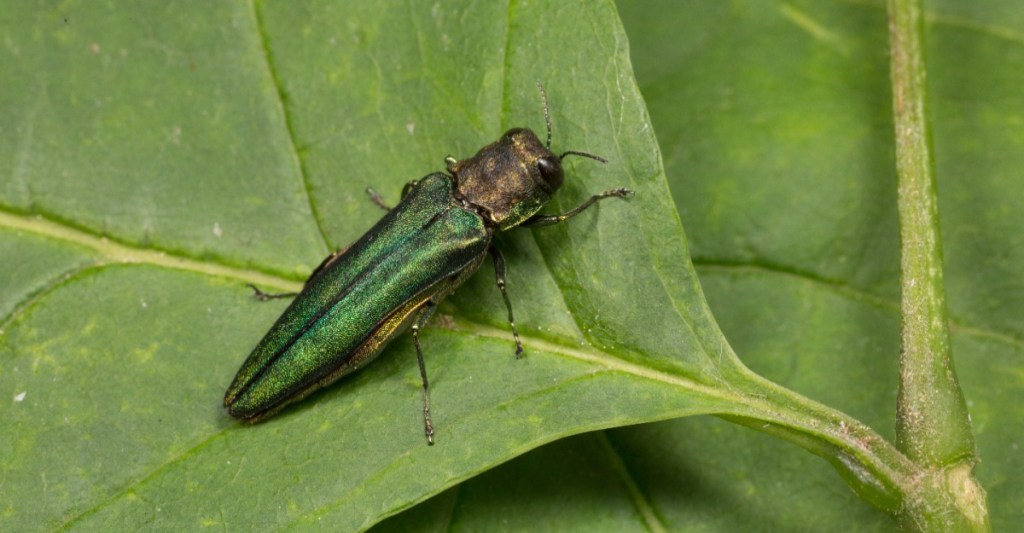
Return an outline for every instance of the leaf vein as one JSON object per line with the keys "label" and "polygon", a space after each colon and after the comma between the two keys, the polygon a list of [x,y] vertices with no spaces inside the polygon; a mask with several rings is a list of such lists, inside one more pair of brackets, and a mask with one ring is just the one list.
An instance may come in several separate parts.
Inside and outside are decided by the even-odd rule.
{"label": "leaf vein", "polygon": [[8,327],[33,306],[59,287],[91,270],[102,267],[103,263],[94,263],[85,265],[78,265],[61,272],[47,280],[37,289],[29,293],[21,300],[15,303],[6,319],[0,321],[0,339],[4,338]]}
{"label": "leaf vein", "polygon": [[53,220],[40,215],[33,216],[11,212],[0,208],[0,227],[26,231],[39,235],[79,245],[97,252],[101,257],[102,263],[132,263],[147,264],[179,270],[191,271],[208,275],[232,278],[256,284],[264,285],[287,291],[301,290],[301,283],[257,270],[232,267],[207,261],[197,260],[175,252],[135,246],[106,236],[101,236],[73,226],[63,221]]}
{"label": "leaf vein", "polygon": [[594,432],[601,447],[607,455],[613,469],[624,483],[633,503],[642,517],[649,530],[656,533],[662,533],[668,530],[655,512],[650,500],[641,490],[633,474],[623,460],[621,453],[617,450],[609,439],[607,431]]}
{"label": "leaf vein", "polygon": [[249,4],[253,25],[259,41],[266,71],[274,89],[275,98],[274,103],[285,129],[288,146],[296,171],[301,180],[302,190],[325,248],[329,250],[334,249],[326,233],[322,218],[313,199],[309,177],[305,163],[298,150],[292,116],[289,112],[286,103],[286,94],[275,65],[268,35],[264,22],[259,10],[255,4],[255,0],[250,0]]}

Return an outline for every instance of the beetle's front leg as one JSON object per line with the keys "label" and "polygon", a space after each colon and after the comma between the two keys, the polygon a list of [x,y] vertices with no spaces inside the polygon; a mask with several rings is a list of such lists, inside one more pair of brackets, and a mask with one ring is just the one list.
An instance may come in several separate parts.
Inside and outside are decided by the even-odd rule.
{"label": "beetle's front leg", "polygon": [[625,198],[635,194],[632,190],[624,188],[616,188],[592,196],[587,200],[578,206],[564,213],[556,215],[535,215],[529,218],[521,224],[521,226],[534,227],[547,226],[562,222],[578,214],[600,200],[611,197]]}
{"label": "beetle's front leg", "polygon": [[499,249],[492,245],[488,249],[491,254],[494,265],[496,277],[496,283],[501,293],[508,311],[508,319],[514,338],[516,346],[516,350],[515,355],[516,359],[520,359],[523,352],[522,344],[515,324],[512,307],[506,289],[506,268],[503,255]]}
{"label": "beetle's front leg", "polygon": [[414,345],[421,377],[423,392],[423,410],[425,435],[429,445],[434,445],[433,436],[434,432],[431,420],[430,412],[429,393],[429,384],[425,367],[425,362],[422,353],[419,338],[420,329],[424,326],[433,314],[436,309],[436,304],[429,299],[420,309],[411,327]]}

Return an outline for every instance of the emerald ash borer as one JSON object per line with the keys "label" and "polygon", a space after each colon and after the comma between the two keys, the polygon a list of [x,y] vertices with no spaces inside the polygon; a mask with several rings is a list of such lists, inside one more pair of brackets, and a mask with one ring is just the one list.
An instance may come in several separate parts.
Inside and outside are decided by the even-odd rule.
{"label": "emerald ash borer", "polygon": [[[556,156],[551,150],[551,120],[543,87],[539,84],[548,138],[543,145],[532,130],[515,127],[468,159],[445,158],[448,173],[437,172],[405,185],[399,205],[389,209],[371,190],[371,198],[388,213],[355,243],[327,257],[312,273],[299,293],[245,361],[225,394],[224,405],[231,416],[251,422],[259,421],[367,364],[394,338],[410,325],[422,381],[425,434],[429,444],[433,444],[433,429],[430,416],[428,380],[418,334],[440,302],[474,273],[490,253],[495,269],[497,285],[506,306],[517,358],[523,353],[505,283],[506,266],[501,252],[492,243],[493,234],[519,226],[533,227],[555,224],[569,219],[603,198],[631,196],[633,192],[622,187],[597,194],[565,213],[553,215],[538,214],[563,183],[562,160],[571,154],[605,162],[603,158],[583,152],[568,151]],[[261,299],[288,295],[269,295],[254,288]]]}

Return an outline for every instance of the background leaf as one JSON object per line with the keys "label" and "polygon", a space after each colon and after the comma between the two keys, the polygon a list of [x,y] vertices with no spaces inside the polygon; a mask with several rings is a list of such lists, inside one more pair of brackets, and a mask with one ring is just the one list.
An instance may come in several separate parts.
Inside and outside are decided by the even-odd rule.
{"label": "background leaf", "polygon": [[[771,6],[748,2],[716,7],[703,1],[666,28],[657,5],[622,5],[627,28],[646,20],[643,31],[630,31],[637,73],[652,116],[701,279],[717,319],[736,350],[756,372],[855,416],[890,437],[894,418],[898,340],[898,263],[884,2],[786,3]],[[956,365],[970,408],[982,462],[977,473],[988,494],[993,529],[1010,528],[1021,520],[1024,485],[1011,479],[1022,465],[1014,443],[1020,430],[1022,306],[1014,297],[1022,283],[1019,227],[1024,208],[1022,189],[1024,108],[1018,95],[1024,58],[1020,29],[1024,10],[1012,2],[959,3],[929,2],[926,35],[947,283]],[[743,471],[753,477],[772,458],[752,459]],[[788,515],[788,500],[767,506]],[[821,490],[800,495],[822,504]],[[675,62],[652,52],[671,48]]]}

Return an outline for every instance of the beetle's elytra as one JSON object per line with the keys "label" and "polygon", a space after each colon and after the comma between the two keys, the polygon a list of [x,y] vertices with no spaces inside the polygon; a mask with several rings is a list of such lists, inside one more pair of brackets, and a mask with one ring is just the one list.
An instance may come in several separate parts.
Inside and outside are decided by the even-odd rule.
{"label": "beetle's elytra", "polygon": [[[224,404],[231,416],[253,422],[262,420],[371,361],[405,326],[411,326],[422,381],[425,433],[429,444],[434,444],[429,405],[429,387],[418,334],[439,303],[475,272],[489,253],[493,258],[498,286],[507,308],[518,357],[523,353],[505,286],[505,264],[501,252],[491,244],[494,233],[518,226],[543,226],[565,221],[603,198],[630,196],[633,192],[623,187],[602,192],[563,214],[549,215],[537,214],[563,183],[562,159],[571,154],[605,162],[602,158],[584,152],[568,151],[556,156],[550,149],[551,123],[543,87],[537,83],[543,100],[548,142],[542,143],[530,129],[514,128],[470,158],[462,160],[446,157],[447,173],[437,172],[405,185],[400,202],[354,244],[328,257],[310,276],[300,292],[243,363],[225,395]],[[262,299],[284,295],[269,295],[256,291]],[[374,194],[374,201],[387,209]]]}

